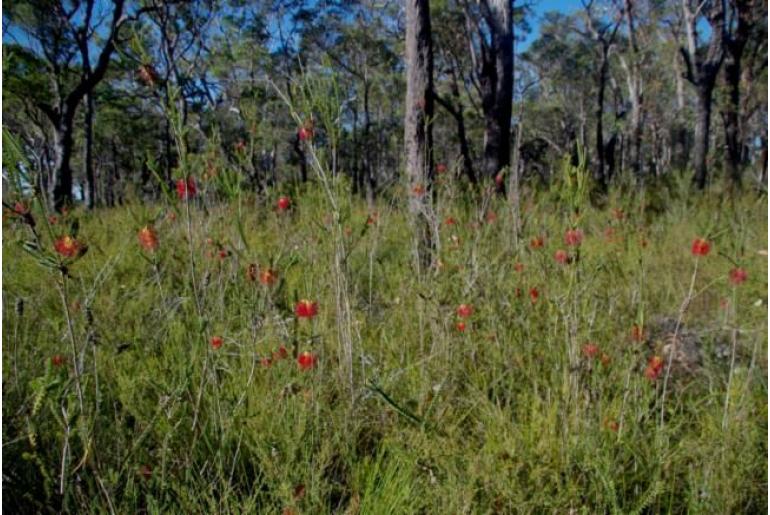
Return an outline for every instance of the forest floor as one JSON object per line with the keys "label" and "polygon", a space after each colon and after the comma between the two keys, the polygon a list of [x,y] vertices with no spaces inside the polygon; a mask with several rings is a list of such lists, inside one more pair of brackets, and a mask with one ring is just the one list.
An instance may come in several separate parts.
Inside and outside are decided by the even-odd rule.
{"label": "forest floor", "polygon": [[277,207],[278,192],[261,201],[245,196],[224,205],[203,196],[171,206],[133,204],[89,213],[78,209],[52,220],[32,206],[40,244],[19,245],[33,238],[24,216],[5,214],[3,247],[3,504],[12,511],[226,513],[631,513],[635,512],[764,513],[767,509],[767,198],[749,192],[736,199],[716,194],[610,194],[603,206],[570,211],[555,192],[522,192],[519,228],[507,201],[493,197],[483,209],[448,189],[438,193],[438,268],[418,274],[403,198],[379,202],[374,210],[347,196],[339,195],[339,224],[320,188],[292,191],[290,208]]}

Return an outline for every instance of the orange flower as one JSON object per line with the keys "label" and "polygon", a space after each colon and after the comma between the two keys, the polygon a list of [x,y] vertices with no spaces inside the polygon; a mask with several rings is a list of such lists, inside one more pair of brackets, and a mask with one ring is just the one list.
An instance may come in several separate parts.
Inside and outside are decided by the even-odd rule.
{"label": "orange flower", "polygon": [[466,323],[461,321],[456,323],[456,328],[458,332],[465,332],[466,328]]}
{"label": "orange flower", "polygon": [[297,362],[300,369],[304,371],[312,369],[316,366],[317,358],[315,355],[306,351],[299,354],[297,358]]}
{"label": "orange flower", "polygon": [[295,313],[298,318],[306,318],[311,319],[317,315],[318,311],[318,302],[312,302],[309,300],[304,299],[296,303],[295,309]]}
{"label": "orange flower", "polygon": [[259,277],[260,283],[266,286],[272,286],[277,281],[278,277],[278,272],[270,268],[266,268],[261,271]]}
{"label": "orange flower", "polygon": [[223,345],[223,338],[219,336],[215,336],[210,339],[210,343],[213,349],[217,350],[218,349]]}
{"label": "orange flower", "polygon": [[691,251],[694,256],[699,257],[704,257],[708,255],[711,247],[709,242],[702,238],[698,238],[693,241]]}
{"label": "orange flower", "polygon": [[631,334],[631,338],[633,341],[640,342],[644,340],[644,331],[639,325],[635,324],[632,327]]}
{"label": "orange flower", "polygon": [[473,306],[468,304],[460,304],[456,310],[458,317],[462,318],[466,318],[470,317],[473,313]]}
{"label": "orange flower", "polygon": [[148,225],[139,230],[138,235],[138,239],[141,246],[142,247],[149,252],[153,252],[157,250],[159,243],[157,233],[151,225]]}
{"label": "orange flower", "polygon": [[73,258],[83,253],[86,247],[69,235],[66,235],[55,240],[54,245],[55,250],[61,255],[67,258]]}
{"label": "orange flower", "polygon": [[419,197],[425,194],[426,190],[424,186],[423,185],[418,183],[419,184],[414,185],[412,189],[412,191],[414,195]]}
{"label": "orange flower", "polygon": [[544,245],[544,239],[542,236],[539,236],[531,238],[530,243],[530,248],[534,250],[537,249],[542,248]]}
{"label": "orange flower", "polygon": [[664,366],[664,362],[662,358],[656,355],[656,356],[651,357],[645,370],[644,374],[646,378],[652,381],[657,380],[662,371]]}

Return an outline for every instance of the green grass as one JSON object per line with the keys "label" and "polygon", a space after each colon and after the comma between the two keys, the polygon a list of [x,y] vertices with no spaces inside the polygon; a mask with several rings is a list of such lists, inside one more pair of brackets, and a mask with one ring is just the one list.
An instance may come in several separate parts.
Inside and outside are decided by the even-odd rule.
{"label": "green grass", "polygon": [[[242,199],[241,204],[193,203],[189,231],[184,207],[173,221],[164,208],[135,206],[67,215],[80,220],[79,238],[90,246],[86,255],[69,267],[71,276],[63,282],[58,272],[42,266],[17,243],[30,238],[27,226],[7,219],[3,244],[3,500],[12,511],[118,512],[235,513],[668,513],[761,513],[767,511],[767,257],[756,252],[767,248],[766,198],[747,195],[734,201],[711,195],[682,198],[612,194],[603,208],[583,206],[578,224],[585,234],[578,262],[562,266],[553,259],[572,217],[553,194],[526,192],[522,201],[522,228],[516,242],[510,210],[501,198],[491,201],[498,220],[477,224],[484,217],[449,187],[441,189],[438,220],[453,216],[459,223],[440,227],[440,270],[418,276],[413,267],[411,232],[399,198],[379,201],[377,224],[368,225],[365,205],[345,199],[341,208],[342,240],[337,247],[330,209],[318,188],[292,194],[295,208],[289,215],[274,212],[275,191],[266,200]],[[683,320],[700,337],[703,363],[694,374],[670,378],[662,404],[663,376],[653,383],[643,375],[651,348],[630,338],[632,326],[677,313],[687,295],[695,261],[689,250],[693,239],[702,236],[713,242],[710,255],[699,260],[693,298]],[[82,360],[83,411],[76,394],[72,350],[60,292],[65,283],[76,347]],[[281,346],[318,354],[317,368],[301,372],[292,358],[259,364]],[[726,428],[723,423],[730,360],[716,356],[715,349],[730,340],[733,326],[739,328]],[[155,256],[141,252],[136,234],[148,217],[156,215],[160,246]],[[245,279],[248,263],[277,268],[281,281],[271,289]],[[337,309],[334,256],[340,247],[350,322]],[[311,321],[295,319],[292,306],[300,297],[319,301],[319,315]],[[475,309],[463,334],[456,330],[458,304],[471,303]],[[733,289],[726,276],[736,264],[748,270],[748,281]],[[207,237],[224,244],[232,255],[222,260],[208,255]],[[585,358],[579,349],[590,340],[610,361]],[[530,249],[530,237],[544,235],[543,249]],[[344,344],[352,345],[352,388]],[[207,342],[216,334],[226,342],[216,351]],[[56,354],[67,357],[64,367],[50,364]],[[613,218],[613,207],[624,209],[624,220]],[[528,294],[534,286],[540,293],[534,304]],[[613,242],[603,233],[611,225]]]}

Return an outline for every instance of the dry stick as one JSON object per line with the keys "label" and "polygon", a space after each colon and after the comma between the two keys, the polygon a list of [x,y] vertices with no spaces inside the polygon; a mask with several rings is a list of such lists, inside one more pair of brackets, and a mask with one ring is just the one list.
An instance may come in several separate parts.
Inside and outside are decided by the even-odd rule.
{"label": "dry stick", "polygon": [[732,312],[733,310],[733,327],[731,333],[732,347],[731,360],[725,396],[722,426],[723,431],[727,429],[728,423],[728,413],[730,393],[734,371],[736,352],[738,328],[737,327],[737,319],[736,288],[733,286]]}
{"label": "dry stick", "polygon": [[663,388],[661,398],[661,407],[659,423],[660,431],[664,426],[664,414],[667,389],[674,352],[673,348],[677,343],[678,333],[685,313],[693,297],[694,287],[698,269],[699,259],[696,258],[695,264],[689,288],[688,293],[680,307],[671,346],[666,367],[666,373],[664,377]]}

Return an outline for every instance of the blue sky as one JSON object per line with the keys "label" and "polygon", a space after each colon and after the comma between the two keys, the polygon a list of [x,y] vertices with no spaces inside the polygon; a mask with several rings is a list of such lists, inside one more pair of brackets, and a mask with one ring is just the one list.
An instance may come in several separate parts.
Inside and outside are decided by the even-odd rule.
{"label": "blue sky", "polygon": [[532,29],[531,33],[527,37],[523,42],[518,45],[517,52],[525,49],[539,36],[539,26],[544,14],[552,11],[556,11],[568,14],[582,8],[582,3],[578,0],[535,0],[535,4],[532,7],[532,14],[528,21]]}

